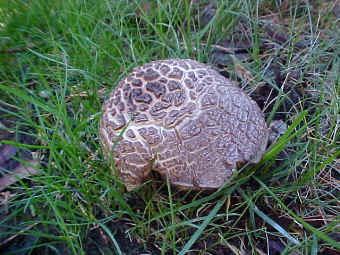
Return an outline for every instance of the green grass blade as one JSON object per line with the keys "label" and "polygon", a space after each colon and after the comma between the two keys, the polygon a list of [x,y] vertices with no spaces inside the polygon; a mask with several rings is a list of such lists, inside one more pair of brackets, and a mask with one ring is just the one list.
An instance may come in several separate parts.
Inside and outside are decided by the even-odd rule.
{"label": "green grass blade", "polygon": [[330,163],[340,155],[340,150],[337,151],[331,155],[325,160],[313,171],[307,171],[301,175],[300,179],[299,180],[297,185],[304,185],[307,181],[311,179],[313,175],[317,175],[326,165]]}
{"label": "green grass blade", "polygon": [[287,212],[289,214],[297,221],[304,226],[304,228],[312,233],[317,237],[328,243],[330,245],[340,250],[340,243],[331,238],[324,233],[320,231],[304,221],[304,220],[297,215],[284,204],[268,187],[260,180],[254,176],[254,179],[271,195]]}
{"label": "green grass blade", "polygon": [[314,236],[313,234],[313,238],[311,250],[311,255],[317,255],[318,251],[318,239],[315,234]]}
{"label": "green grass blade", "polygon": [[256,207],[258,206],[254,206],[254,208],[253,208],[256,214],[260,217],[267,223],[273,227],[275,229],[287,239],[291,242],[296,245],[300,245],[300,242],[293,237],[283,228],[281,226],[266,215],[260,210]]}
{"label": "green grass blade", "polygon": [[238,190],[238,191],[241,195],[250,205],[250,206],[258,216],[262,218],[264,221],[270,225],[280,233],[287,239],[291,242],[296,245],[300,245],[300,242],[290,235],[286,230],[273,220],[262,212],[262,211],[258,209],[258,208],[252,201],[245,193],[243,190],[239,189]]}
{"label": "green grass blade", "polygon": [[287,129],[286,131],[279,139],[269,150],[263,157],[262,162],[266,162],[268,160],[272,158],[282,150],[290,140],[301,132],[301,130],[304,130],[306,124],[302,127],[296,133],[295,129],[301,122],[303,120],[307,113],[307,111],[302,111],[295,119],[292,123]]}
{"label": "green grass blade", "polygon": [[53,107],[51,107],[46,104],[42,102],[38,99],[31,96],[30,96],[21,90],[19,89],[15,89],[7,86],[1,85],[0,84],[0,89],[4,91],[14,95],[18,97],[19,98],[23,99],[23,100],[32,104],[40,107],[46,111],[52,113],[52,114],[56,114],[56,112]]}
{"label": "green grass blade", "polygon": [[113,243],[115,248],[118,255],[122,255],[123,254],[118,244],[118,243],[115,238],[111,231],[106,227],[107,226],[101,223],[98,223],[98,224],[107,234],[110,238]]}
{"label": "green grass blade", "polygon": [[217,203],[208,215],[203,222],[191,237],[180,252],[179,255],[182,255],[187,254],[187,253],[191,247],[199,237],[204,230],[214,217],[217,213],[219,209],[220,209],[224,202],[225,201],[218,201]]}

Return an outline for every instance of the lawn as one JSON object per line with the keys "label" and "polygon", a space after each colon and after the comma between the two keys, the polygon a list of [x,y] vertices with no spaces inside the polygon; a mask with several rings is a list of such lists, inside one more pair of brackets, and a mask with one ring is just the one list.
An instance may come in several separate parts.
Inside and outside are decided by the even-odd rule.
{"label": "lawn", "polygon": [[[230,0],[211,1],[177,0],[172,1],[82,0],[6,0],[0,2],[0,254],[211,254],[215,255],[230,254],[340,254],[340,2],[336,0],[323,1],[285,0]],[[151,61],[168,58],[190,58],[210,65],[245,91],[257,102],[273,132],[273,137],[262,160],[254,165],[247,164],[241,167],[234,179],[217,190],[207,191],[179,190],[154,172],[137,190],[126,192],[124,186],[111,172],[100,145],[98,130],[102,104],[120,80],[134,68]]]}

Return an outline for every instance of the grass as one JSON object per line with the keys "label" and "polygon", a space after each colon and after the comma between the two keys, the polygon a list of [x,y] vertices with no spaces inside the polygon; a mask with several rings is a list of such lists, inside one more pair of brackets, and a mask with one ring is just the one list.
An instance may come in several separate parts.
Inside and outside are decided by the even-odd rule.
{"label": "grass", "polygon": [[[9,144],[17,148],[16,158],[24,161],[22,155],[32,154],[40,163],[39,172],[7,188],[9,198],[1,200],[0,214],[0,248],[7,254],[82,254],[135,254],[148,251],[154,254],[190,254],[224,254],[268,254],[322,254],[340,252],[339,238],[340,228],[339,180],[340,172],[340,132],[339,128],[340,110],[340,38],[337,32],[339,24],[333,12],[335,1],[314,1],[309,4],[302,1],[219,1],[208,22],[203,21],[213,9],[206,8],[209,1],[85,1],[75,0],[55,1],[45,0],[29,1],[13,0],[0,3],[0,121],[15,138],[2,140],[0,144]],[[214,65],[224,74],[239,82],[265,110],[268,125],[272,119],[280,119],[287,123],[288,129],[268,150],[261,162],[253,166],[245,166],[235,180],[214,192],[180,191],[159,179],[148,181],[135,192],[126,193],[120,183],[112,176],[99,145],[98,126],[101,104],[120,79],[134,67],[153,60],[174,57],[191,58]],[[226,38],[237,44],[248,40],[252,46],[244,48],[245,59],[218,66],[218,59],[227,61],[229,53],[217,50],[216,45],[224,45]],[[280,31],[288,37],[283,41],[267,34],[263,21],[277,25],[275,31]],[[242,79],[242,70],[248,70],[251,80]],[[34,140],[33,144],[24,143],[21,138],[29,136]],[[309,46],[300,49],[295,46],[302,42]],[[235,59],[240,59],[240,52],[234,50]],[[11,237],[12,241],[1,244],[5,240]]]}

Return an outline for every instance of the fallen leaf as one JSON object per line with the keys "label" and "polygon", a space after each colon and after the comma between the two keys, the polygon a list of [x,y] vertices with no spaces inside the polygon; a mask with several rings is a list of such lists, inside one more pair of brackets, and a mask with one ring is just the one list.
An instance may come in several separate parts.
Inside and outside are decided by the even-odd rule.
{"label": "fallen leaf", "polygon": [[0,147],[0,167],[13,156],[15,156],[16,152],[16,147],[11,145],[5,144],[1,146]]}
{"label": "fallen leaf", "polygon": [[253,76],[252,76],[251,72],[241,65],[240,61],[233,55],[231,55],[234,63],[234,68],[237,75],[244,83],[249,83],[254,80]]}
{"label": "fallen leaf", "polygon": [[4,190],[5,189],[9,186],[21,179],[37,174],[38,172],[35,168],[38,164],[38,162],[34,160],[27,160],[27,165],[25,165],[25,166],[21,164],[12,171],[9,172],[11,173],[6,174],[1,178],[0,179],[0,191]]}
{"label": "fallen leaf", "polygon": [[151,6],[150,2],[144,2],[146,3],[142,3],[140,7],[135,10],[136,15],[138,15],[138,16],[144,13],[148,13],[150,10],[150,6]]}

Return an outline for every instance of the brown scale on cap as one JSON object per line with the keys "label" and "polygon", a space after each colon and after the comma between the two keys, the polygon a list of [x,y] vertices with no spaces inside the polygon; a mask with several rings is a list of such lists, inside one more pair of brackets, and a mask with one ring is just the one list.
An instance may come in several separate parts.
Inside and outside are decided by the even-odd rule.
{"label": "brown scale on cap", "polygon": [[266,148],[268,137],[268,131],[262,112],[254,101],[246,94],[209,66],[190,59],[172,59],[155,61],[136,68],[125,78],[120,81],[103,106],[99,130],[100,138],[105,154],[108,159],[112,158],[117,175],[126,186],[128,190],[132,190],[142,183],[152,170],[159,172],[164,178],[167,173],[171,183],[183,188],[202,189],[212,189],[220,187],[225,182],[231,179],[233,170],[246,162],[257,163],[262,156]]}

